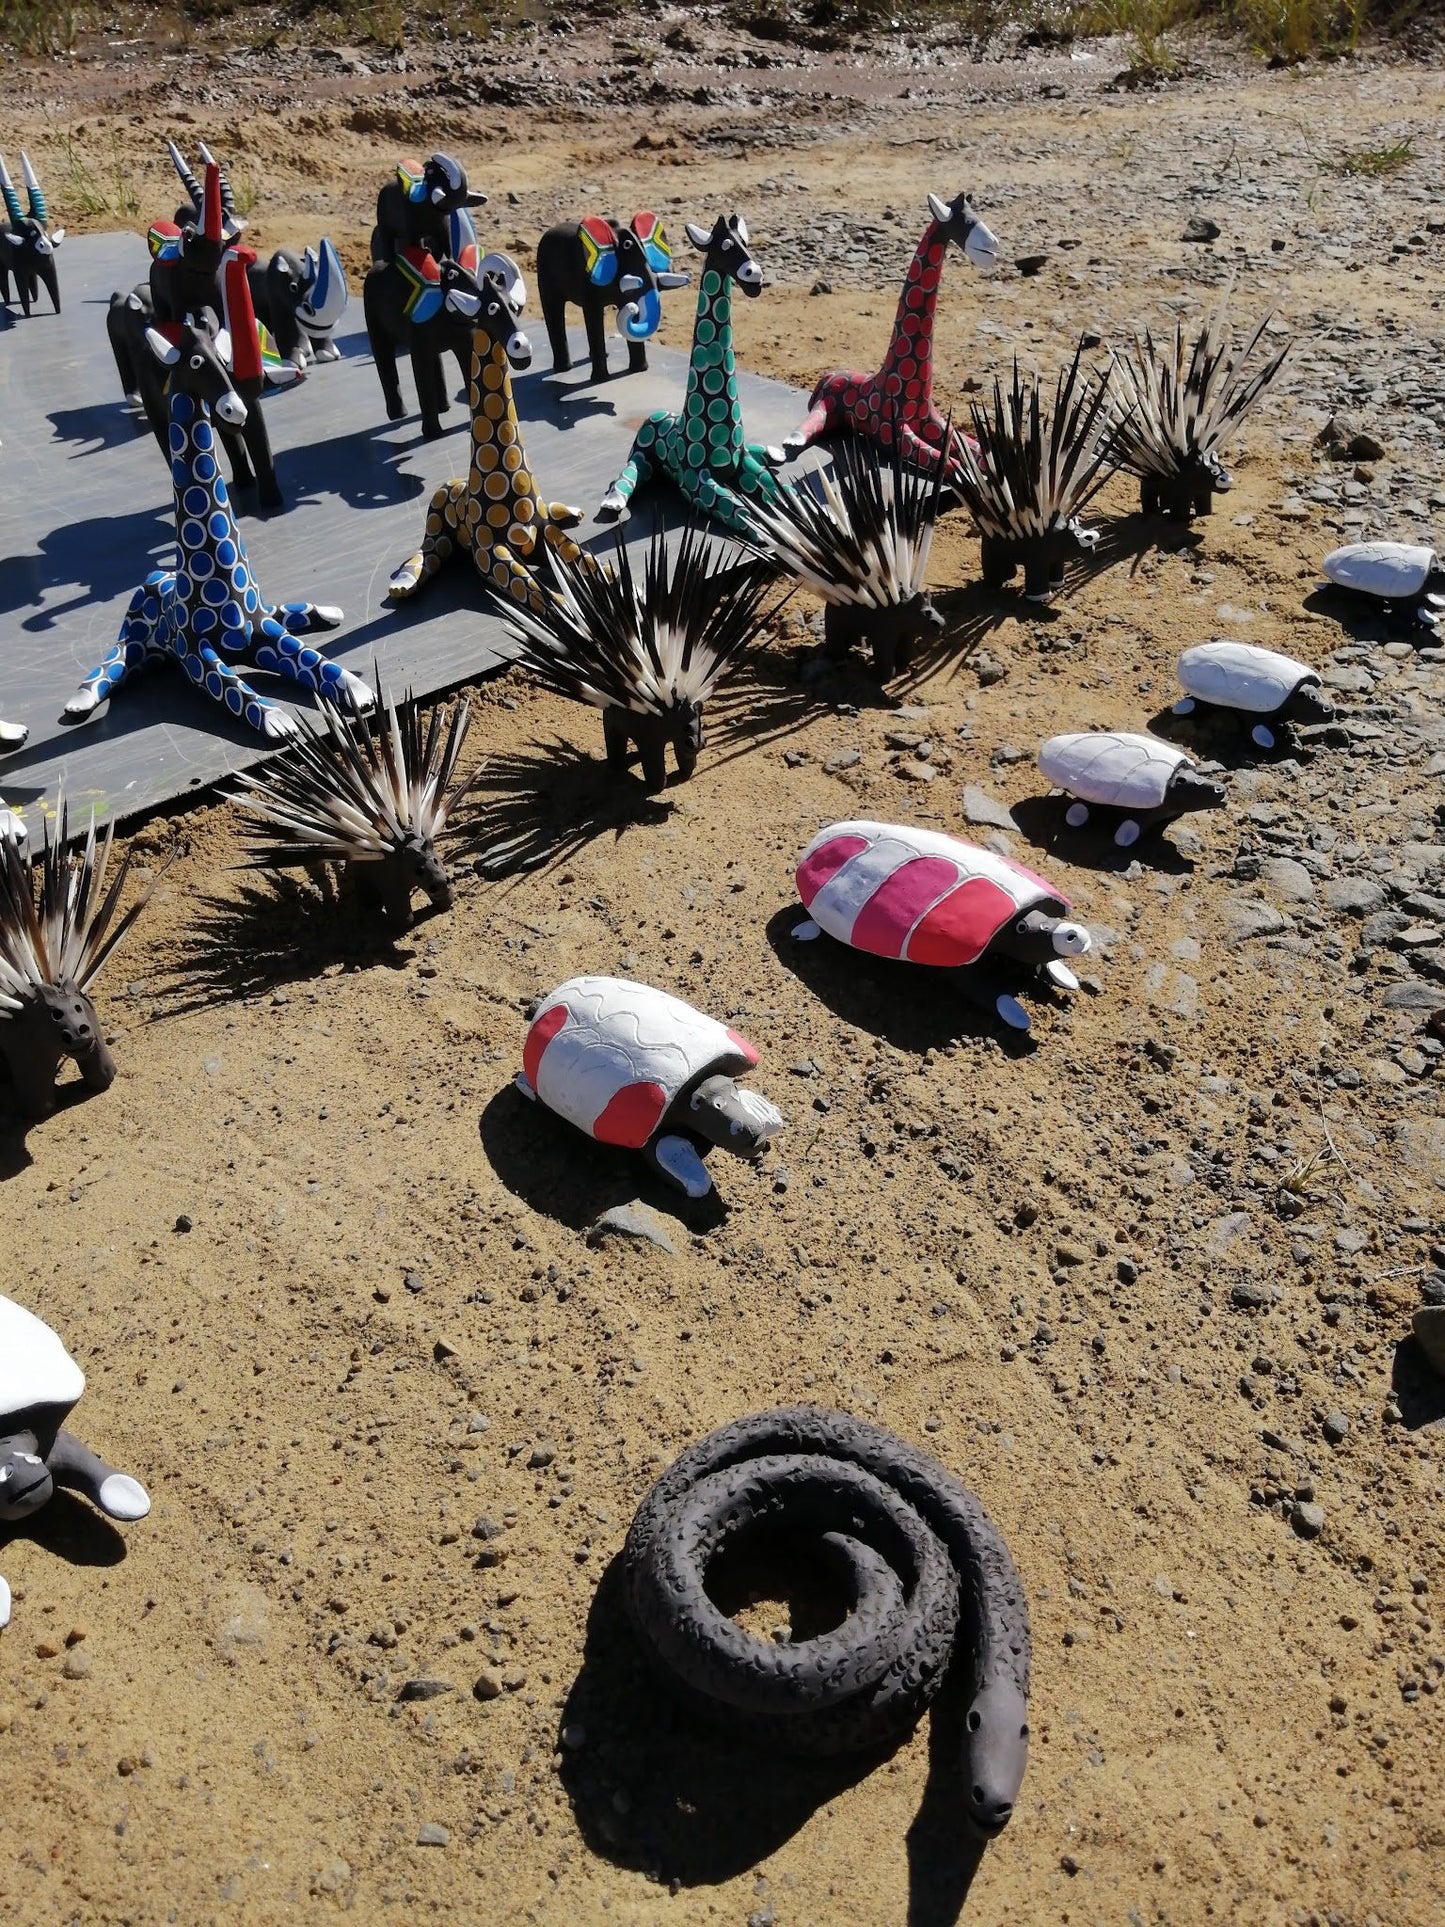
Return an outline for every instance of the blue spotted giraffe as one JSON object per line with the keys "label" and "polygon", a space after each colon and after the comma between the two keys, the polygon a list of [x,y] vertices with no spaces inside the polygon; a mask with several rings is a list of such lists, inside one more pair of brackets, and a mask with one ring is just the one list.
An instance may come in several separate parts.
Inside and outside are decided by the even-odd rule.
{"label": "blue spotted giraffe", "polygon": [[657,410],[644,421],[634,440],[626,465],[598,508],[596,520],[606,522],[626,519],[633,492],[660,470],[671,479],[688,502],[739,535],[747,536],[752,532],[744,498],[774,499],[780,486],[770,470],[785,460],[783,449],[745,442],[736,385],[736,366],[732,342],[731,285],[734,280],[745,295],[755,298],[762,290],[762,269],[749,253],[747,224],[736,214],[719,217],[711,233],[688,222],[687,239],[705,256],[682,415]]}
{"label": "blue spotted giraffe", "polygon": [[266,605],[258,591],[220,472],[212,412],[229,427],[241,427],[247,412],[228,374],[229,344],[225,332],[193,318],[166,331],[146,330],[146,344],[169,373],[169,447],[175,490],[178,548],[177,567],[150,573],[131,599],[117,644],[103,664],[90,673],[63,711],[63,722],[83,721],[137,670],[159,662],[178,662],[194,685],[261,734],[276,741],[295,734],[296,726],[284,708],[259,695],[232,665],[237,663],[275,672],[361,714],[374,707],[375,695],[361,679],[299,640],[304,634],[338,626],[341,610],[305,602]]}

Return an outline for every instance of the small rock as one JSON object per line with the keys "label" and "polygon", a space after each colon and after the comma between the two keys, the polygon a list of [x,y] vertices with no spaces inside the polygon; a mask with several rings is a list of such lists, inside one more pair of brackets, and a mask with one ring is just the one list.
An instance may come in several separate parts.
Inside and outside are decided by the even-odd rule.
{"label": "small rock", "polygon": [[443,1825],[433,1822],[426,1822],[420,1826],[417,1837],[417,1846],[443,1848],[448,1845],[450,1837],[449,1830]]}
{"label": "small rock", "polygon": [[962,806],[965,820],[972,825],[1011,830],[1016,829],[1017,825],[1008,807],[990,796],[975,784],[965,785],[962,795]]}
{"label": "small rock", "polygon": [[663,1221],[655,1210],[640,1201],[634,1201],[609,1208],[586,1232],[586,1243],[595,1249],[611,1236],[648,1242],[669,1255],[677,1256],[677,1248]]}
{"label": "small rock", "polygon": [[1015,264],[1022,277],[1031,278],[1038,275],[1050,259],[1044,252],[1017,257]]}
{"label": "small rock", "polygon": [[500,1673],[488,1667],[480,1673],[473,1686],[473,1695],[478,1701],[487,1702],[499,1698],[504,1690]]}
{"label": "small rock", "polygon": [[1221,230],[1217,224],[1207,217],[1195,215],[1188,220],[1182,236],[1184,242],[1202,244],[1211,242],[1219,237]]}
{"label": "small rock", "polygon": [[1383,886],[1372,878],[1346,876],[1327,880],[1323,890],[1324,902],[1333,910],[1363,918],[1382,909],[1387,901]]}
{"label": "small rock", "polygon": [[1322,1506],[1312,1502],[1295,1503],[1291,1513],[1291,1523],[1296,1533],[1302,1538],[1313,1539],[1319,1536],[1325,1525],[1325,1514]]}
{"label": "small rock", "polygon": [[1273,1294],[1270,1286],[1246,1280],[1235,1284],[1231,1289],[1231,1301],[1236,1307],[1258,1309],[1268,1307],[1273,1301]]}
{"label": "small rock", "polygon": [[1383,458],[1386,452],[1384,446],[1370,434],[1362,431],[1353,435],[1346,444],[1345,451],[1349,458],[1358,461],[1377,461]]}
{"label": "small rock", "polygon": [[1347,1416],[1339,1410],[1331,1410],[1321,1423],[1321,1431],[1327,1442],[1333,1445],[1341,1444],[1348,1433],[1349,1423]]}
{"label": "small rock", "polygon": [[65,1678],[76,1681],[87,1679],[92,1672],[92,1661],[90,1655],[81,1649],[77,1648],[67,1653],[62,1669]]}
{"label": "small rock", "polygon": [[437,1678],[415,1677],[404,1682],[397,1695],[399,1700],[405,1702],[427,1701],[445,1695],[453,1690],[451,1683]]}
{"label": "small rock", "polygon": [[1314,895],[1314,880],[1304,865],[1291,858],[1278,857],[1267,860],[1261,867],[1258,880],[1275,896],[1291,902],[1305,902]]}
{"label": "small rock", "polygon": [[1280,932],[1288,927],[1288,919],[1273,905],[1251,898],[1231,898],[1221,907],[1227,935],[1232,942],[1237,943]]}
{"label": "small rock", "polygon": [[811,285],[810,294],[815,297],[829,294],[833,291],[830,283],[825,278],[819,278]]}
{"label": "small rock", "polygon": [[826,761],[824,765],[825,774],[835,775],[857,766],[861,760],[861,752],[855,748],[843,751]]}
{"label": "small rock", "polygon": [[187,1214],[182,1213],[175,1218],[174,1227],[175,1232],[179,1234],[188,1234],[193,1228],[193,1219]]}

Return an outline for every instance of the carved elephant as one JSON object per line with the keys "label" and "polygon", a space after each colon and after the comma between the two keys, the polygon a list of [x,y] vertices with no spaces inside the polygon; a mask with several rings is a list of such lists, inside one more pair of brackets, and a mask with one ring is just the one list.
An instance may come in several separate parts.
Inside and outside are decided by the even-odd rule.
{"label": "carved elephant", "polygon": [[403,247],[391,261],[374,263],[363,283],[363,304],[369,343],[382,387],[389,421],[402,419],[406,411],[400,388],[397,361],[401,352],[410,356],[425,440],[438,438],[444,431],[439,417],[449,406],[442,363],[447,352],[456,356],[464,386],[470,379],[472,328],[449,309],[444,299],[442,261],[452,260],[475,276],[479,271],[480,250],[469,212],[457,208],[448,218],[448,247],[441,260],[421,248]]}
{"label": "carved elephant", "polygon": [[21,151],[22,176],[27,192],[28,210],[23,206],[0,155],[0,190],[9,219],[8,224],[0,224],[0,304],[8,305],[11,299],[11,280],[24,315],[28,318],[43,284],[57,314],[61,309],[55,253],[66,237],[64,228],[50,231],[44,194],[28,156]]}
{"label": "carved elephant", "polygon": [[442,153],[433,153],[424,164],[410,159],[398,163],[395,177],[384,185],[378,195],[376,223],[370,244],[373,261],[390,262],[402,248],[419,248],[439,259],[447,251],[449,218],[455,212],[485,205],[487,194],[470,190],[465,170],[454,159]]}
{"label": "carved elephant", "polygon": [[655,333],[661,318],[660,292],[686,286],[690,275],[671,270],[672,251],[659,218],[650,212],[638,212],[626,227],[614,216],[592,216],[554,226],[541,237],[536,255],[539,298],[550,342],[554,369],[563,372],[572,366],[566,328],[566,307],[571,304],[582,308],[595,383],[609,379],[605,322],[608,309],[617,309],[617,330],[629,343],[628,373],[647,368],[646,341]]}

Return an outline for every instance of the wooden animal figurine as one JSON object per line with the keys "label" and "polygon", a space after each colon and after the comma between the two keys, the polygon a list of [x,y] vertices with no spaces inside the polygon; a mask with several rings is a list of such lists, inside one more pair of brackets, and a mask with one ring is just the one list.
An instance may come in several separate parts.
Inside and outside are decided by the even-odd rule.
{"label": "wooden animal figurine", "polygon": [[488,198],[484,192],[470,190],[465,170],[452,158],[437,151],[424,163],[409,158],[397,164],[394,178],[383,185],[378,197],[376,223],[370,240],[373,261],[389,261],[404,247],[418,248],[439,258],[446,253],[449,217],[454,211],[484,206]]}
{"label": "wooden animal figurine", "polygon": [[1029,1015],[1005,984],[1021,965],[1062,990],[1078,990],[1078,980],[1065,959],[1088,953],[1092,942],[1085,927],[1064,917],[1069,900],[1043,878],[1004,857],[939,832],[864,820],[834,824],[818,833],[800,857],[795,877],[800,898],[811,917],[793,929],[795,939],[811,942],[824,932],[851,948],[871,955],[956,971],[964,994],[1018,1030],[1030,1029]]}
{"label": "wooden animal figurine", "polygon": [[554,226],[541,237],[537,252],[538,294],[549,339],[554,370],[567,371],[572,365],[565,318],[568,304],[582,308],[595,384],[609,379],[605,320],[608,309],[617,310],[616,328],[628,343],[628,373],[647,369],[646,344],[661,322],[661,292],[686,286],[691,276],[671,270],[672,250],[658,216],[642,210],[625,226],[612,215],[596,215]]}
{"label": "wooden animal figurine", "polygon": [[1323,572],[1328,582],[1353,594],[1374,600],[1385,608],[1405,611],[1427,632],[1423,638],[1415,633],[1422,646],[1433,646],[1445,631],[1445,569],[1435,551],[1427,546],[1380,540],[1349,544],[1332,551],[1324,560]]}
{"label": "wooden animal figurine", "polygon": [[646,791],[659,793],[667,783],[666,751],[671,745],[680,782],[692,776],[702,746],[705,702],[722,680],[736,668],[778,608],[764,609],[773,571],[755,557],[715,547],[701,522],[689,522],[673,545],[661,531],[653,535],[640,580],[619,532],[613,565],[603,570],[589,553],[568,561],[547,553],[541,608],[501,599],[524,664],[559,693],[601,709],[606,757],[613,770],[627,771],[635,744]]}
{"label": "wooden animal figurine", "polygon": [[1291,724],[1324,724],[1334,719],[1334,706],[1324,695],[1319,675],[1305,664],[1274,651],[1238,641],[1220,640],[1197,646],[1181,654],[1176,671],[1186,694],[1172,706],[1174,715],[1190,715],[1200,704],[1251,719],[1250,738],[1259,749],[1274,749],[1279,732],[1287,733]]}
{"label": "wooden animal figurine", "polygon": [[470,704],[464,699],[453,707],[443,735],[444,708],[434,707],[424,728],[410,693],[399,706],[383,695],[378,671],[374,689],[374,722],[368,730],[329,702],[323,702],[324,726],[303,719],[296,739],[259,773],[240,772],[244,808],[264,823],[249,860],[252,866],[272,870],[329,863],[339,865],[343,889],[353,895],[363,911],[397,932],[412,927],[412,895],[419,888],[438,911],[452,907],[454,887],[436,846],[463,788],[455,774],[469,725]]}
{"label": "wooden animal figurine", "polygon": [[372,263],[362,288],[368,340],[383,392],[388,420],[400,420],[406,413],[399,380],[398,356],[405,352],[411,361],[424,439],[436,439],[444,432],[440,416],[451,406],[442,367],[445,355],[454,354],[464,379],[471,373],[473,317],[446,303],[442,261],[450,261],[475,277],[480,264],[478,244],[470,215],[463,208],[450,215],[450,240],[442,260],[419,248],[404,247],[389,261]]}
{"label": "wooden animal figurine", "polygon": [[949,203],[929,192],[930,222],[924,231],[904,283],[886,358],[877,373],[837,372],[824,375],[813,391],[809,413],[782,445],[791,456],[826,434],[847,429],[888,449],[898,446],[907,461],[932,470],[944,449],[954,458],[958,441],[933,403],[933,330],[942,269],[950,244],[958,246],[971,266],[990,269],[997,261],[997,242],[962,192]]}
{"label": "wooden animal figurine", "polygon": [[[146,1518],[152,1503],[140,1481],[110,1466],[62,1425],[85,1390],[85,1377],[51,1327],[9,1298],[0,1295],[0,1519],[8,1523],[23,1521],[43,1507],[59,1487],[79,1491],[111,1518],[129,1522]],[[8,1584],[0,1576],[0,1629],[10,1622],[12,1603]]]}
{"label": "wooden animal figurine", "polygon": [[1143,734],[1113,731],[1060,734],[1041,744],[1037,764],[1046,779],[1071,799],[1064,818],[1071,828],[1080,828],[1101,808],[1116,825],[1113,840],[1121,848],[1132,847],[1147,829],[1162,827],[1189,812],[1222,807],[1226,796],[1222,785],[1199,772],[1191,759],[1180,749]]}
{"label": "wooden animal figurine", "polygon": [[27,191],[27,206],[23,206],[0,154],[0,191],[10,223],[0,227],[0,305],[8,305],[11,299],[10,285],[12,277],[23,314],[28,318],[41,285],[47,290],[55,313],[62,311],[55,253],[65,240],[65,228],[49,230],[47,204],[36,173],[27,155],[21,151],[22,178]]}
{"label": "wooden animal figurine", "polygon": [[129,853],[107,892],[106,879],[113,829],[110,823],[98,852],[93,816],[82,852],[68,850],[68,816],[63,792],[59,798],[55,838],[47,820],[40,862],[38,902],[33,890],[31,870],[16,839],[0,840],[0,1062],[8,1070],[15,1101],[23,1118],[43,1117],[54,1105],[56,1074],[66,1056],[74,1060],[88,1089],[103,1092],[115,1078],[115,1066],[88,993],[100,970],[143,909],[154,882],[112,929],[130,863]]}
{"label": "wooden animal figurine", "polygon": [[758,1051],[739,1034],[681,1000],[652,987],[616,978],[583,976],[565,982],[544,999],[532,1019],[524,1049],[524,1070],[515,1081],[524,1095],[541,1101],[596,1141],[638,1151],[657,1174],[692,1199],[705,1198],[713,1188],[702,1154],[714,1144],[751,1160],[757,1158],[784,1122],[776,1107],[735,1080],[758,1063]]}
{"label": "wooden animal figurine", "polygon": [[1147,330],[1141,343],[1136,336],[1130,353],[1114,355],[1120,408],[1113,430],[1112,456],[1119,467],[1139,478],[1142,511],[1188,524],[1194,516],[1210,514],[1213,494],[1233,486],[1220,458],[1227,440],[1277,376],[1289,351],[1289,342],[1248,377],[1244,371],[1272,318],[1266,315],[1238,358],[1231,352],[1224,305],[1207,319],[1199,335],[1187,347],[1182,322],[1177,323],[1172,350],[1157,347]]}
{"label": "wooden animal figurine", "polygon": [[1114,472],[1105,408],[1108,371],[1096,383],[1081,373],[1082,341],[1069,368],[1060,373],[1051,407],[1036,376],[1024,381],[1015,360],[1011,388],[1006,398],[996,376],[992,411],[970,404],[975,442],[959,441],[958,460],[949,478],[973,517],[981,537],[983,576],[989,586],[1001,587],[1022,567],[1026,599],[1046,602],[1062,587],[1069,561],[1096,548],[1100,534],[1082,525],[1080,514]]}
{"label": "wooden animal figurine", "polygon": [[516,265],[505,255],[487,255],[475,276],[449,260],[441,263],[444,304],[472,324],[470,400],[472,410],[471,463],[467,477],[444,484],[431,499],[422,546],[391,575],[389,593],[396,601],[412,596],[428,582],[455,552],[466,553],[488,587],[541,612],[545,602],[530,566],[539,539],[563,561],[576,560],[583,552],[565,531],[582,521],[581,509],[539,501],[536,483],[526,461],[509,372],[530,366],[532,346],[518,325],[526,291]]}
{"label": "wooden animal figurine", "polygon": [[746,223],[736,214],[719,217],[711,233],[688,222],[687,239],[705,255],[684,404],[680,416],[658,410],[647,417],[636,435],[627,463],[598,508],[597,521],[625,520],[634,491],[660,471],[672,481],[690,505],[745,538],[751,529],[746,503],[771,500],[779,486],[770,469],[787,460],[782,449],[745,442],[736,384],[736,366],[732,342],[731,289],[734,283],[751,299],[762,292],[762,269],[750,253]]}
{"label": "wooden animal figurine", "polygon": [[299,639],[339,625],[341,610],[308,602],[266,605],[257,588],[217,460],[212,414],[233,427],[243,426],[247,413],[225,366],[230,344],[204,320],[146,332],[146,351],[169,372],[169,445],[176,506],[178,554],[175,568],[151,573],[133,595],[115,648],[64,708],[62,721],[81,722],[143,666],[168,662],[181,668],[193,684],[235,716],[274,741],[294,735],[296,725],[285,710],[256,692],[232,664],[253,664],[364,713],[374,700],[366,683]]}
{"label": "wooden animal figurine", "polygon": [[777,569],[811,589],[825,601],[825,647],[830,657],[845,657],[856,644],[871,647],[874,670],[884,682],[909,664],[918,643],[941,632],[944,619],[925,592],[929,552],[940,505],[945,465],[935,461],[931,473],[904,460],[901,443],[842,438],[830,452],[830,465],[782,486],[772,502],[751,507],[755,543]]}
{"label": "wooden animal figurine", "polygon": [[[13,840],[23,848],[27,835],[25,821],[19,813],[8,808],[0,796],[0,844]],[[10,754],[21,748],[28,739],[28,726],[0,721],[0,755]]]}

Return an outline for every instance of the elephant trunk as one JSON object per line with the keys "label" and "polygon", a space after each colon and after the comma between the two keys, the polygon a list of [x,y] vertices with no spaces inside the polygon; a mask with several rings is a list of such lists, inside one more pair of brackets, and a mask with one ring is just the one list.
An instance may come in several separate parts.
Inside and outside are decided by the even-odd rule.
{"label": "elephant trunk", "polygon": [[661,302],[656,287],[648,287],[636,298],[622,305],[618,312],[618,329],[626,338],[635,341],[647,340],[657,331],[661,317]]}

